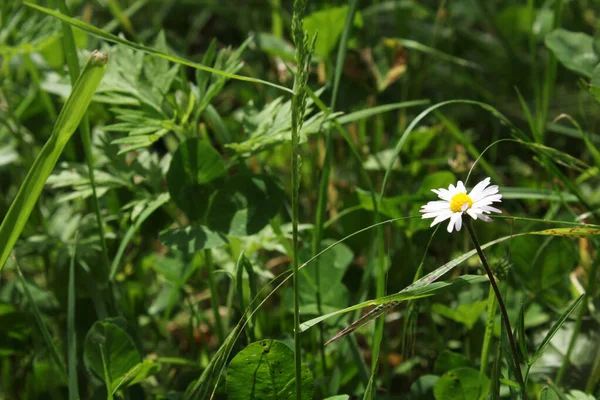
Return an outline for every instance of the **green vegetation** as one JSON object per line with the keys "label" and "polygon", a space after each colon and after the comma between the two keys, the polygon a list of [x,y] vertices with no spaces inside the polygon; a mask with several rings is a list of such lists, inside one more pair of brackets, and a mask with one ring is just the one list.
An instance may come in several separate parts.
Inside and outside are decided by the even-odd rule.
{"label": "green vegetation", "polygon": [[0,400],[77,399],[385,400],[522,399],[600,400],[600,188],[600,2],[596,0],[453,0],[331,0],[175,1],[171,0],[31,1],[7,0],[0,7]]}

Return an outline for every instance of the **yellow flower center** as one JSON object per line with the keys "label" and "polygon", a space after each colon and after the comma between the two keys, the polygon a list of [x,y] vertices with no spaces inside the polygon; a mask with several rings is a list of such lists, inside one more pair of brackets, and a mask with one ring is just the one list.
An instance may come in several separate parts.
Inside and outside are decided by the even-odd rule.
{"label": "yellow flower center", "polygon": [[451,211],[456,212],[461,212],[463,211],[463,207],[466,203],[467,205],[467,209],[471,207],[473,203],[472,199],[465,193],[459,193],[455,195],[451,199],[450,203],[450,207]]}

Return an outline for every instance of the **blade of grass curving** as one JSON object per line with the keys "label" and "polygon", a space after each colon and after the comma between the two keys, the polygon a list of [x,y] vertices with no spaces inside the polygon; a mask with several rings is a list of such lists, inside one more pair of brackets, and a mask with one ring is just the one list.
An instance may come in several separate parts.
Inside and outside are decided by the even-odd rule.
{"label": "blade of grass curving", "polygon": [[380,194],[383,197],[389,178],[397,158],[399,160],[399,155],[406,141],[419,122],[425,118],[431,112],[441,107],[452,104],[467,104],[476,105],[484,109],[489,112],[495,117],[504,125],[508,127],[515,136],[522,138],[526,137],[524,133],[520,130],[506,117],[495,108],[485,103],[471,100],[457,99],[459,100],[450,100],[433,105],[428,108],[419,114],[403,132],[394,149],[393,156],[390,160],[384,176],[383,182],[381,187]]}
{"label": "blade of grass curving", "polygon": [[[360,303],[356,305],[332,312],[325,315],[314,318],[301,324],[301,329],[304,331],[321,322],[331,317],[367,307],[382,305],[370,311],[363,318],[368,317],[370,321],[373,314],[381,315],[385,304],[395,301],[402,301],[406,300],[405,296],[424,296],[430,291],[437,291],[441,287],[445,287],[448,283],[441,286],[437,286],[427,289],[427,287],[436,281],[442,276],[469,258],[477,254],[475,248],[443,265],[407,287],[398,293]],[[556,236],[575,238],[600,235],[600,228],[590,228],[583,224],[581,228],[555,228],[538,231],[519,233],[499,238],[482,245],[481,248],[484,249],[513,238],[529,235]],[[354,330],[360,326],[356,326]]]}
{"label": "blade of grass curving", "polygon": [[67,305],[67,338],[68,382],[69,400],[79,400],[78,378],[77,367],[77,335],[75,323],[75,305],[76,301],[75,288],[75,259],[78,240],[78,236],[76,235],[75,244],[74,242],[69,268],[68,296]]}
{"label": "blade of grass curving", "polygon": [[[332,138],[332,128],[330,124],[326,131],[325,153],[319,185],[316,210],[315,215],[315,221],[311,246],[311,254],[314,255],[319,251],[322,235],[328,188],[330,179],[331,166]],[[330,105],[326,115],[329,115],[334,112],[339,89],[339,85],[345,58],[350,30],[353,24],[357,4],[357,0],[350,0],[343,31],[338,49],[334,74],[332,95]],[[320,265],[319,259],[315,259],[315,266],[316,288],[315,292],[318,314],[323,314],[321,299]],[[324,346],[325,341],[323,328],[320,325],[319,334],[319,350],[322,370],[325,377],[327,368]]]}
{"label": "blade of grass curving", "polygon": [[543,352],[554,336],[563,325],[572,312],[577,308],[583,299],[585,295],[581,295],[567,308],[555,322],[542,341],[534,354],[528,362],[529,367],[532,365],[542,356]]}
{"label": "blade of grass curving", "polygon": [[59,351],[52,339],[52,337],[30,292],[20,267],[19,263],[15,258],[15,263],[19,279],[22,286],[30,307],[31,307],[34,317],[37,323],[52,359],[58,368],[62,376],[66,379],[68,378],[66,368]]}
{"label": "blade of grass curving", "polygon": [[[102,259],[104,266],[105,273],[108,274],[109,266],[108,252],[104,229],[104,224],[96,188],[94,165],[94,160],[91,145],[91,138],[89,120],[86,112],[80,122],[80,132],[85,154],[92,193],[92,200],[96,217],[102,252]],[[71,81],[71,85],[74,86],[80,74],[80,69],[75,42],[72,30],[69,24],[62,22],[62,45],[70,75]],[[69,11],[64,0],[58,0],[59,10],[65,15],[69,15]]]}
{"label": "blade of grass curving", "polygon": [[391,39],[386,39],[402,44],[406,48],[412,49],[432,56],[441,60],[450,62],[462,67],[473,69],[478,71],[482,71],[485,69],[482,66],[474,62],[460,58],[444,52],[432,47],[423,44],[413,40],[400,38],[393,38]]}
{"label": "blade of grass curving", "polygon": [[565,114],[562,114],[555,118],[556,119],[552,122],[555,123],[562,119],[568,120],[577,130],[583,139],[586,146],[590,152],[595,163],[597,167],[600,167],[600,152],[596,146],[595,146],[590,138],[589,133],[583,130],[577,121],[569,115]]}
{"label": "blade of grass curving", "polygon": [[79,124],[88,107],[93,95],[105,72],[108,60],[107,55],[98,51],[94,51],[87,62],[57,120],[50,137],[38,155],[19,190],[0,227],[0,272],[21,233],[38,199],[45,184],[66,144]]}
{"label": "blade of grass curving", "polygon": [[147,46],[139,44],[111,34],[91,25],[79,20],[72,18],[54,10],[28,2],[23,2],[23,4],[39,11],[57,18],[73,26],[104,40],[129,47],[142,52],[196,69],[202,70],[232,79],[254,83],[262,84],[276,88],[293,94],[293,90],[267,81],[255,78],[229,73],[225,71],[206,66],[180,57],[168,54]]}

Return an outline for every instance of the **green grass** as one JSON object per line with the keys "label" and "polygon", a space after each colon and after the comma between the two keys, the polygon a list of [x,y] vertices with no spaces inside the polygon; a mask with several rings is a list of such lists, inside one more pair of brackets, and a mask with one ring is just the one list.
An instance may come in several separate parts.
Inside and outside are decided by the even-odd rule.
{"label": "green grass", "polygon": [[[105,2],[8,0],[0,6],[0,293],[0,399],[230,399],[364,400],[429,399],[600,399],[599,303],[600,165],[599,135],[600,69],[597,3],[583,0],[561,1],[340,1],[272,0],[261,2],[114,0]],[[488,176],[503,196],[493,222],[463,220],[463,231],[446,233],[447,221],[432,228],[418,210],[437,197],[432,191],[462,181],[469,189]]]}

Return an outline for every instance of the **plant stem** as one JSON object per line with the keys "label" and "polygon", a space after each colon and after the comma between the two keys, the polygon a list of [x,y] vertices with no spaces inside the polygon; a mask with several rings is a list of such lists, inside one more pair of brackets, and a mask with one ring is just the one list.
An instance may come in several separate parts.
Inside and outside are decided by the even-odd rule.
{"label": "plant stem", "polygon": [[219,343],[224,343],[225,337],[223,327],[219,311],[219,302],[214,274],[214,267],[213,267],[211,250],[207,249],[205,252],[205,264],[206,264],[209,282],[211,298],[211,304],[214,316],[216,329],[219,339]]}
{"label": "plant stem", "polygon": [[494,276],[487,262],[487,260],[482,250],[474,231],[469,217],[464,217],[463,220],[475,248],[485,269],[497,299],[502,316],[503,322],[505,326],[510,344],[515,368],[515,372],[518,382],[521,387],[524,398],[526,398],[526,391],[522,374],[521,372],[517,346],[513,335],[505,304],[502,297]]}

